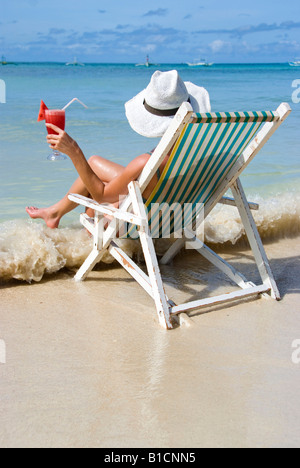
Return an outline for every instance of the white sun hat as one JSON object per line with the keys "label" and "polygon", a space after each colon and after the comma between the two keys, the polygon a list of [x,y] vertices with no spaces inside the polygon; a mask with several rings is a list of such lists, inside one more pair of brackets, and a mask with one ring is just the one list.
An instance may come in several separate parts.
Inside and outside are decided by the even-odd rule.
{"label": "white sun hat", "polygon": [[209,95],[206,89],[198,86],[190,82],[183,82],[177,70],[165,72],[155,71],[147,88],[125,104],[126,116],[133,130],[139,134],[146,137],[161,137],[168,128],[175,114],[183,102],[189,102],[196,113],[204,113],[211,112],[211,108]]}

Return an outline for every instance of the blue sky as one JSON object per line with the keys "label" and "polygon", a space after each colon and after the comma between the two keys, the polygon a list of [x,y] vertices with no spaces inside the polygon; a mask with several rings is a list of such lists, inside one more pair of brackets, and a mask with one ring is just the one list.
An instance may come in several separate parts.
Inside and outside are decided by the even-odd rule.
{"label": "blue sky", "polygon": [[300,58],[300,0],[252,0],[248,2],[239,0],[191,0],[184,2],[177,0],[165,0],[148,2],[139,0],[51,0],[0,0],[0,55],[5,55],[10,61],[71,61],[75,55],[82,62],[122,62],[137,63],[145,60],[146,53],[156,63],[178,63],[197,60],[203,58],[215,62],[284,62]]}

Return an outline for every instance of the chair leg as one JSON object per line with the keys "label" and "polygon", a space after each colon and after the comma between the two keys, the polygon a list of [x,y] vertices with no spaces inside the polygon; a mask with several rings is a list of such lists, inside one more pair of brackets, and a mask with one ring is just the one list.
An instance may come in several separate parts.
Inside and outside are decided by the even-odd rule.
{"label": "chair leg", "polygon": [[93,269],[98,262],[100,262],[101,259],[106,251],[106,248],[101,251],[97,250],[98,249],[93,249],[91,253],[87,258],[81,267],[78,271],[75,276],[75,281],[81,281],[85,280],[88,275]]}
{"label": "chair leg", "polygon": [[147,232],[140,230],[140,238],[149,276],[151,282],[153,293],[155,303],[159,319],[160,324],[164,327],[168,329],[174,328],[173,327],[170,320],[169,307],[166,296],[157,259],[155,250],[151,236]]}
{"label": "chair leg", "polygon": [[107,248],[110,243],[111,238],[115,232],[114,225],[112,228],[108,227],[106,231],[109,231],[106,241],[105,246],[103,243],[103,217],[100,213],[96,212],[94,218],[93,229],[89,232],[93,232],[94,242],[93,250],[87,258],[75,276],[75,281],[81,281],[85,280],[88,275],[93,269],[97,263],[99,263],[107,250]]}
{"label": "chair leg", "polygon": [[167,329],[172,329],[173,327],[170,316],[170,308],[164,288],[153,242],[149,229],[147,221],[147,216],[139,186],[137,182],[132,182],[129,186],[129,192],[131,196],[133,208],[136,215],[142,218],[146,221],[145,226],[141,226],[139,233],[142,248],[144,255],[150,281],[152,287],[153,295],[160,324]]}
{"label": "chair leg", "polygon": [[274,299],[279,300],[281,299],[280,294],[278,289],[264,248],[256,225],[249,207],[246,196],[241,183],[238,178],[231,188],[235,200],[251,247],[262,279],[263,283],[271,287],[271,295]]}
{"label": "chair leg", "polygon": [[160,264],[162,265],[166,265],[171,262],[183,247],[184,247],[185,243],[185,238],[181,238],[183,239],[177,239],[172,246],[171,246],[160,260]]}

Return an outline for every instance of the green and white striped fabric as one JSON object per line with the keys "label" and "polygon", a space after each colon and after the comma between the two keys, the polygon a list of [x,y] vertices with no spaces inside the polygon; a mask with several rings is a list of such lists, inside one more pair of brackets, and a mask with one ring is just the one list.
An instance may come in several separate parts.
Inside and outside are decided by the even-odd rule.
{"label": "green and white striped fabric", "polygon": [[[167,164],[154,190],[145,205],[148,210],[149,225],[153,239],[166,237],[177,232],[182,232],[183,227],[193,223],[200,208],[213,198],[220,185],[233,166],[264,123],[276,121],[279,117],[272,112],[246,112],[240,113],[193,114],[193,123],[185,125],[174,147]],[[132,226],[123,237],[137,238],[136,228]],[[188,206],[188,210],[183,211],[184,206]]]}

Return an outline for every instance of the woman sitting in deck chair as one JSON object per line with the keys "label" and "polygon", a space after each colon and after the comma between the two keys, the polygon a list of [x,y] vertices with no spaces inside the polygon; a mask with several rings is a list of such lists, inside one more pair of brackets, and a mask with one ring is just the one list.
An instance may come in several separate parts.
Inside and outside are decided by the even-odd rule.
{"label": "woman sitting in deck chair", "polygon": [[[138,178],[150,157],[153,151],[139,156],[130,162],[127,168],[98,156],[93,156],[87,161],[78,144],[65,132],[52,124],[47,124],[48,128],[53,129],[59,135],[48,135],[47,140],[51,148],[63,152],[69,156],[78,172],[79,176],[64,198],[57,203],[47,208],[26,207],[26,211],[32,219],[43,218],[49,228],[57,228],[62,217],[69,212],[76,208],[76,204],[68,199],[69,193],[76,193],[91,198],[100,203],[118,204],[120,196],[127,195],[128,191],[128,184]],[[148,87],[131,100],[125,104],[127,118],[133,130],[145,137],[162,137],[177,111],[183,102],[189,102],[196,113],[206,113],[211,111],[209,95],[205,89],[190,82],[183,82],[176,70],[167,72],[156,71],[152,77]],[[167,162],[168,156],[144,193],[146,197],[150,195]]]}

